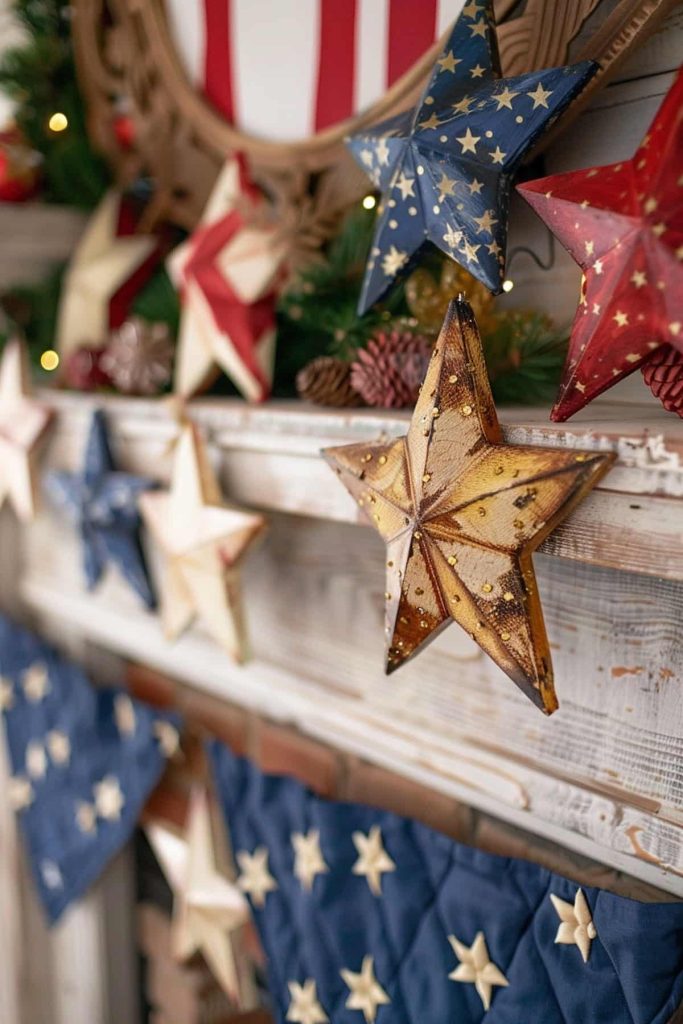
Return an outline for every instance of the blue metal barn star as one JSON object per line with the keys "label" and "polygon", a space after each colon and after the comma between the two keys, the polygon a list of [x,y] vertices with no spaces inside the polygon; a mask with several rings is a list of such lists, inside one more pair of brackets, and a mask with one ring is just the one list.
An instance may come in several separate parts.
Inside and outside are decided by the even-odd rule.
{"label": "blue metal barn star", "polygon": [[407,273],[427,240],[458,262],[493,292],[500,291],[504,276],[510,180],[524,156],[599,68],[591,61],[501,79],[492,11],[488,0],[471,0],[463,9],[415,109],[401,113],[347,140],[351,152],[383,196],[359,304],[360,315],[383,297],[399,277]]}
{"label": "blue metal barn star", "polygon": [[154,608],[156,603],[140,541],[140,516],[137,502],[141,493],[156,486],[153,480],[116,470],[109,444],[105,417],[101,410],[96,410],[93,415],[87,443],[83,468],[78,474],[55,470],[46,476],[47,489],[54,501],[63,507],[81,533],[83,548],[84,571],[88,588],[93,589],[100,580],[107,564],[115,563],[129,584],[149,608]]}

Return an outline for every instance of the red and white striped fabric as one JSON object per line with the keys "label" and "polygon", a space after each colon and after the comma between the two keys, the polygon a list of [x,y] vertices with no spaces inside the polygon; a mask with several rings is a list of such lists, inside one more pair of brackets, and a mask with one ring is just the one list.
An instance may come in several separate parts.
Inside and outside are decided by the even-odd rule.
{"label": "red and white striped fabric", "polygon": [[276,140],[301,140],[369,106],[423,54],[459,14],[465,0],[166,0],[172,33],[191,80],[229,121],[249,133]]}

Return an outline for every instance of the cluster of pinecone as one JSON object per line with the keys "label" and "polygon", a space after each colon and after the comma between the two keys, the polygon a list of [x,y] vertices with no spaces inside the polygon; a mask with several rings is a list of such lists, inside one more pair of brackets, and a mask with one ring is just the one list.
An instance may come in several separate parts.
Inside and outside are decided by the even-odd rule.
{"label": "cluster of pinecone", "polygon": [[679,417],[683,418],[683,353],[669,345],[661,345],[641,368],[642,374],[646,383],[668,412],[676,412]]}
{"label": "cluster of pinecone", "polygon": [[351,407],[365,405],[384,408],[400,408],[414,405],[431,356],[432,346],[425,336],[407,331],[377,331],[368,342],[365,348],[359,349],[352,363],[335,356],[320,356],[309,363],[297,374],[296,385],[300,398],[322,405],[340,407]]}

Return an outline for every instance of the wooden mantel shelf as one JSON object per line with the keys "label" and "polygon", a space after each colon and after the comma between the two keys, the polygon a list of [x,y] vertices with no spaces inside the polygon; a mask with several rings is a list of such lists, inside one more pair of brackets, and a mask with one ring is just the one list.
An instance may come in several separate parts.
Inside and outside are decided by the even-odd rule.
{"label": "wooden mantel shelf", "polygon": [[[540,551],[597,565],[683,580],[683,422],[655,406],[613,405],[605,402],[580,414],[568,424],[551,424],[544,408],[503,408],[500,413],[506,439],[514,443],[617,451],[618,462],[600,486],[544,544]],[[216,459],[227,498],[253,507],[337,521],[366,524],[366,519],[320,457],[320,448],[405,433],[410,413],[323,409],[296,402],[273,402],[254,407],[233,399],[207,398],[191,403],[188,414],[202,426]],[[105,407],[110,417],[114,435],[129,465],[142,472],[167,479],[171,443],[177,429],[170,402],[94,396],[46,390],[43,394],[60,414],[59,432],[69,438],[61,447],[60,458],[78,462],[87,418],[95,406]]]}

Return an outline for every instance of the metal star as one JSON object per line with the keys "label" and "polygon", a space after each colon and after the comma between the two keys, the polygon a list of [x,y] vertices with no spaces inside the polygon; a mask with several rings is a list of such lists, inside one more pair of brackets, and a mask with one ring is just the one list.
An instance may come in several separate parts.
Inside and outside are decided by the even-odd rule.
{"label": "metal star", "polygon": [[108,775],[93,787],[95,805],[98,816],[108,821],[119,821],[125,803],[125,798],[120,787],[119,780],[114,776]]}
{"label": "metal star", "polygon": [[66,513],[81,534],[84,572],[88,589],[93,589],[102,579],[106,567],[110,564],[116,567],[123,577],[148,608],[154,608],[155,601],[140,540],[140,515],[138,504],[141,494],[155,486],[154,480],[117,470],[111,453],[105,416],[101,410],[96,410],[92,417],[82,470],[78,472],[53,471],[46,476],[46,485],[50,496]]}
{"label": "metal star", "polygon": [[450,304],[406,437],[394,441],[351,445],[325,450],[324,455],[387,544],[386,618],[387,672],[395,670],[455,619],[536,704],[548,714],[557,708],[549,649],[530,554],[603,476],[615,458],[610,454],[504,444],[495,412],[476,323],[469,305],[462,299]]}
{"label": "metal star", "polygon": [[579,949],[584,962],[588,961],[590,953],[591,943],[597,936],[590,909],[582,889],[578,888],[573,905],[561,899],[554,894],[550,894],[550,900],[561,921],[555,939],[555,943],[576,945]]}
{"label": "metal star", "polygon": [[292,843],[295,853],[294,873],[305,889],[311,891],[316,875],[323,873],[327,873],[329,868],[324,859],[320,846],[320,834],[318,829],[312,829],[306,834],[296,833],[292,834]]}
{"label": "metal star", "polygon": [[483,932],[478,932],[471,947],[467,947],[452,934],[448,938],[456,956],[460,962],[457,968],[448,975],[451,980],[464,983],[474,983],[485,1010],[488,1011],[491,1003],[492,988],[496,986],[501,987],[507,987],[509,983],[502,972],[490,959]]}
{"label": "metal star", "polygon": [[373,826],[367,835],[361,832],[354,832],[352,838],[358,852],[359,857],[352,869],[354,874],[366,877],[371,892],[376,896],[381,896],[382,892],[381,887],[383,873],[396,871],[395,863],[384,849],[380,826]]}
{"label": "metal star", "polygon": [[317,998],[316,983],[314,979],[307,979],[303,985],[293,981],[287,982],[291,998],[290,1004],[287,1011],[286,1020],[300,1024],[326,1024],[330,1021]]}
{"label": "metal star", "polygon": [[[495,217],[495,239],[503,253],[506,245],[508,200],[512,176],[528,150],[537,142],[541,134],[567,107],[598,68],[589,62],[502,79],[497,55],[493,17],[488,0],[479,0],[462,9],[417,106],[363,131],[349,140],[351,152],[382,194],[373,246],[378,251],[368,262],[358,309],[361,314],[386,295],[398,277],[407,274],[427,241],[453,256],[443,242],[446,226],[461,232],[470,245],[476,241],[476,219],[489,209]],[[492,291],[500,291],[505,274],[504,260],[488,252],[467,268]],[[407,179],[416,180],[415,199],[407,209],[400,183]],[[482,187],[475,193],[467,184],[475,175]],[[456,183],[452,191],[440,187],[443,177]],[[383,158],[367,165],[368,150]]]}
{"label": "metal star", "polygon": [[36,662],[29,667],[23,674],[22,679],[22,685],[26,698],[32,703],[40,703],[50,691],[50,682],[47,667],[41,662]]}
{"label": "metal star", "polygon": [[49,408],[31,397],[28,363],[25,347],[18,339],[11,339],[6,342],[0,364],[0,508],[6,499],[11,503],[17,516],[24,521],[32,520],[35,514],[36,494],[35,461],[39,442],[43,437],[53,414]]}
{"label": "metal star", "polygon": [[363,958],[360,974],[346,969],[340,971],[342,978],[350,990],[350,994],[346,1001],[346,1007],[353,1010],[360,1010],[364,1015],[366,1024],[373,1024],[376,1018],[377,1010],[380,1005],[387,1005],[391,1003],[390,998],[378,982],[374,974],[374,957],[369,955]]}
{"label": "metal star", "polygon": [[[220,868],[216,830],[206,792],[196,787],[192,792],[183,838],[164,825],[154,823],[147,826],[146,833],[174,895],[173,952],[180,961],[187,961],[196,951],[203,954],[215,978],[232,999],[240,1004],[243,998],[232,935],[249,920],[249,909],[245,897],[224,869]],[[227,851],[223,850],[223,857],[227,862]]]}
{"label": "metal star", "polygon": [[239,662],[246,659],[246,632],[243,618],[240,581],[240,567],[245,556],[266,529],[264,517],[224,503],[205,448],[195,428],[189,424],[183,427],[176,448],[170,490],[143,495],[140,504],[143,518],[165,556],[166,577],[161,596],[162,619],[167,636],[174,639],[187,629],[195,617],[200,618],[213,637]]}
{"label": "metal star", "polygon": [[683,335],[671,330],[671,325],[683,321],[683,266],[675,256],[683,251],[683,204],[678,183],[683,145],[683,70],[679,72],[634,157],[614,164],[556,175],[520,185],[519,191],[581,267],[585,278],[571,334],[568,355],[551,419],[563,422],[597,396],[646,363],[657,349],[668,344],[683,352]]}
{"label": "metal star", "polygon": [[258,847],[252,855],[245,851],[238,852],[236,858],[241,872],[236,883],[243,892],[249,895],[254,905],[260,908],[264,907],[268,893],[278,889],[277,883],[268,869],[268,850],[264,847]]}

